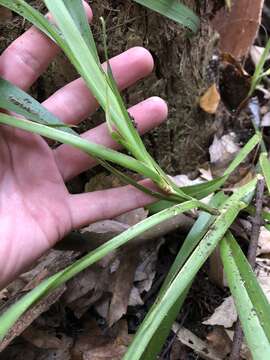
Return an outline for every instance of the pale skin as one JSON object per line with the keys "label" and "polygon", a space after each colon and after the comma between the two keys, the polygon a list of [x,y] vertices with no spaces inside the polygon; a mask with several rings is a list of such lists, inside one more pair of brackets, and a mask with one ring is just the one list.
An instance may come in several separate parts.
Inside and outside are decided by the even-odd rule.
{"label": "pale skin", "polygon": [[[0,124],[0,290],[21,273],[31,267],[38,258],[72,230],[102,219],[112,218],[127,211],[149,204],[153,199],[131,186],[74,195],[70,195],[64,183],[95,165],[95,161],[83,153],[66,145],[61,145],[53,151],[44,139],[38,136],[5,126]],[[14,84],[27,91],[47,67],[59,51],[55,44],[35,28],[31,28],[8,47],[0,57],[0,75]],[[77,79],[63,87],[42,104],[64,122],[70,124],[78,124],[97,109],[97,103],[81,79]],[[146,49],[138,47],[130,49],[111,60],[114,75],[120,89],[126,88],[148,75],[153,70],[153,59]],[[152,97],[130,108],[129,112],[135,119],[140,133],[144,133],[163,122],[167,116],[167,107],[165,102],[157,97]],[[105,123],[81,135],[85,138],[112,148],[117,148],[107,131]],[[92,18],[91,9],[86,5],[87,17]]]}

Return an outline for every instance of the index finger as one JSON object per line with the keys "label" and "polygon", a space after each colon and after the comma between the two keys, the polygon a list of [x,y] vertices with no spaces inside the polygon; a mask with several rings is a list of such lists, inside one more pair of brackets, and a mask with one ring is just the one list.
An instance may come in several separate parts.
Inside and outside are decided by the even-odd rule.
{"label": "index finger", "polygon": [[[13,42],[2,54],[0,57],[0,76],[24,90],[28,89],[46,69],[50,63],[59,52],[59,47],[50,39],[38,29],[33,26],[27,31]],[[84,1],[84,5],[89,21],[92,17],[92,12],[90,6]]]}

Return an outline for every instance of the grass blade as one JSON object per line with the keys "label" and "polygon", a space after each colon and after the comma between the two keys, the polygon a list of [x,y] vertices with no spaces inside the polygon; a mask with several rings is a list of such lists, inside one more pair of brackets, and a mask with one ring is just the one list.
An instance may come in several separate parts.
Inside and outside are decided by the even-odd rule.
{"label": "grass blade", "polygon": [[[207,196],[221,188],[224,184],[233,171],[239,166],[256,146],[261,142],[262,138],[261,133],[255,133],[249,140],[239,152],[235,158],[224,172],[224,176],[216,178],[216,179],[199,184],[195,185],[187,186],[182,187],[181,190],[186,194],[193,198],[201,199],[207,197]],[[154,204],[149,207],[151,213],[155,213],[173,205],[173,203],[169,201],[162,200]]]}
{"label": "grass blade", "polygon": [[241,248],[231,233],[229,231],[225,238],[230,247],[232,255],[237,266],[245,287],[247,291],[252,302],[256,307],[257,314],[267,336],[270,342],[270,321],[269,323],[270,315],[270,305],[267,298],[264,293],[250,265]]}
{"label": "grass blade", "polygon": [[262,55],[255,69],[255,71],[252,77],[251,85],[250,90],[248,95],[251,96],[255,90],[261,79],[261,75],[262,75],[265,63],[269,54],[270,48],[270,39],[269,39],[265,47]]}
{"label": "grass blade", "polygon": [[263,152],[262,152],[259,159],[260,165],[264,176],[268,191],[268,194],[270,194],[270,164],[267,153]]}
{"label": "grass blade", "polygon": [[62,143],[70,145],[98,159],[109,161],[129,169],[152,179],[157,179],[157,174],[149,168],[143,163],[129,156],[95,143],[93,143],[78,136],[77,135],[69,134],[58,129],[46,126],[46,125],[36,123],[23,119],[18,119],[9,115],[0,113],[0,123],[19,128],[23,130],[29,131]]}
{"label": "grass blade", "polygon": [[[46,5],[53,15],[57,22],[57,23],[70,50],[66,52],[66,54],[74,64],[78,72],[81,74],[92,93],[102,107],[104,111],[106,111],[107,101],[107,97],[109,97],[111,106],[110,111],[112,118],[123,138],[125,138],[129,150],[135,157],[143,162],[147,162],[149,156],[144,146],[143,147],[144,151],[142,151],[142,146],[138,146],[134,136],[135,128],[130,128],[125,119],[115,93],[109,88],[108,90],[107,82],[104,76],[104,73],[100,67],[100,63],[97,63],[91,52],[84,41],[71,16],[65,5],[64,0],[44,0]],[[147,164],[152,167],[151,161]],[[77,54],[81,54],[78,58]]]}
{"label": "grass blade", "polygon": [[200,22],[199,19],[194,12],[184,5],[180,3],[176,0],[134,0],[134,1],[155,11],[175,21],[191,30],[195,33],[198,31]]}
{"label": "grass blade", "polygon": [[140,360],[148,346],[151,342],[154,335],[163,322],[170,310],[175,305],[179,298],[183,295],[198,271],[223,237],[234,220],[242,209],[247,206],[247,202],[251,200],[257,182],[257,178],[246,185],[238,189],[223,205],[220,210],[220,214],[216,219],[183,267],[162,295],[162,297],[157,299],[148,315],[139,328],[124,358],[125,359]]}
{"label": "grass blade", "polygon": [[83,5],[82,0],[65,0],[65,4],[76,25],[80,32],[82,37],[90,50],[97,63],[99,63],[99,58],[92,32],[90,29],[87,17]]}
{"label": "grass blade", "polygon": [[[202,238],[206,233],[210,225],[215,221],[216,217],[209,214],[205,212],[201,212],[198,218],[193,225],[186,238],[185,239],[183,244],[166,278],[162,287],[161,294],[164,288],[168,287],[178,272],[179,272]],[[225,196],[223,192],[219,192],[212,198],[209,204],[210,205],[216,208],[220,208],[222,204],[223,204],[227,197]]]}
{"label": "grass blade", "polygon": [[266,360],[270,358],[270,321],[270,306],[256,278],[241,249],[230,232],[229,231],[221,242],[221,256],[227,281],[234,299],[235,303],[241,322],[245,337],[253,356],[254,360]]}
{"label": "grass blade", "polygon": [[[212,216],[207,213],[202,212],[192,227],[183,244],[175,260],[168,273],[156,300],[156,303],[164,295],[175,278],[191,254],[207,231],[207,230],[216,217]],[[147,360],[156,358],[160,352],[168,336],[174,322],[183,304],[193,280],[193,278],[184,292],[179,297],[168,313],[161,326],[157,328],[145,350],[141,359]],[[221,192],[211,199],[210,205],[216,208],[220,207],[227,197]]]}
{"label": "grass blade", "polygon": [[172,208],[166,210],[150,217],[142,221],[114,238],[88,254],[65,269],[47,279],[9,308],[7,311],[0,316],[0,342],[8,331],[25,311],[35,303],[62,284],[70,279],[88,267],[101,259],[112,251],[118,248],[135,237],[140,235],[147,230],[156,225],[172,217],[192,209],[197,206],[197,201],[189,201],[178,205],[176,205]]}
{"label": "grass blade", "polygon": [[61,127],[61,130],[75,135],[78,134],[68,126],[62,122],[55,116],[51,113],[36,100],[25,92],[19,88],[12,84],[6,80],[0,77],[0,108],[16,113],[25,117],[33,121],[43,124],[51,126],[57,126]]}

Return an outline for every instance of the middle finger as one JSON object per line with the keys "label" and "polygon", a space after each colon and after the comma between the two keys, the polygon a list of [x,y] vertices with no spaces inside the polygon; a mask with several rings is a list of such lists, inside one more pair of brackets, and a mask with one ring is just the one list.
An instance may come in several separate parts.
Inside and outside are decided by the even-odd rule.
{"label": "middle finger", "polygon": [[[77,124],[86,118],[98,108],[98,103],[92,94],[82,78],[73,81],[59,90],[46,100],[43,104],[46,108],[64,122],[70,124]],[[110,60],[110,64],[116,81],[120,89],[124,89],[132,85],[149,74],[153,68],[153,60],[151,55],[147,50],[142,47],[134,47],[115,57]]]}

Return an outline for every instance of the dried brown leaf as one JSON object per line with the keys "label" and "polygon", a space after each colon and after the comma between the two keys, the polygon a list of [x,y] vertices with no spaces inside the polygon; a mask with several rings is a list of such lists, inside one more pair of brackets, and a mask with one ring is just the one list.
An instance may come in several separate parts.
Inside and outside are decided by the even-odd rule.
{"label": "dried brown leaf", "polygon": [[219,353],[222,358],[223,359],[227,358],[231,351],[231,348],[232,342],[230,338],[223,327],[217,326],[215,326],[213,330],[209,333],[207,334],[206,338],[208,342],[212,347],[216,351]]}
{"label": "dried brown leaf", "polygon": [[108,319],[109,326],[111,326],[120,319],[126,313],[129,302],[130,295],[133,285],[136,267],[138,263],[139,259],[139,253],[138,249],[127,249],[122,252],[120,259],[120,263],[119,267],[111,280],[112,285],[111,287],[112,297],[110,306],[109,310]]}
{"label": "dried brown leaf", "polygon": [[236,321],[237,319],[237,314],[236,310],[232,296],[230,296],[225,299],[222,304],[215,309],[215,311],[211,317],[207,320],[202,323],[205,325],[210,325],[214,326],[217,325],[222,326],[226,328],[231,328]]}
{"label": "dried brown leaf", "polygon": [[138,208],[121,215],[114,219],[116,220],[127,225],[132,226],[143,220],[147,218],[149,211],[144,209],[145,208]]}
{"label": "dried brown leaf", "polygon": [[63,285],[48,296],[44,299],[28,310],[15,324],[9,331],[6,336],[0,344],[0,352],[16,337],[20,335],[28,326],[44,312],[48,310],[51,306],[53,304],[59,299],[66,289],[65,285]]}
{"label": "dried brown leaf", "polygon": [[131,336],[128,333],[127,325],[126,321],[121,321],[104,335],[102,333],[96,324],[92,322],[85,333],[79,335],[74,347],[72,351],[72,359],[75,360],[120,360],[123,356],[126,351],[129,344],[131,340]]}
{"label": "dried brown leaf", "polygon": [[257,255],[266,254],[270,254],[270,231],[268,230],[263,226],[261,226],[260,231],[259,238],[258,242]]}
{"label": "dried brown leaf", "polygon": [[218,106],[220,102],[220,95],[218,90],[216,84],[212,84],[207,90],[201,97],[199,103],[201,109],[210,114],[215,114],[217,110]]}
{"label": "dried brown leaf", "polygon": [[238,59],[240,59],[248,54],[249,50],[255,39],[261,20],[262,9],[264,1],[262,0],[233,0],[230,12],[225,8],[221,9],[215,16],[212,23],[214,27],[220,34],[220,48],[222,52],[229,53]]}
{"label": "dried brown leaf", "polygon": [[38,348],[45,349],[61,349],[68,348],[70,347],[72,343],[72,339],[67,337],[63,334],[61,334],[61,338],[54,333],[50,332],[49,329],[40,329],[36,327],[32,326],[29,326],[22,334],[21,336],[26,340],[33,345]]}
{"label": "dried brown leaf", "polygon": [[187,346],[197,353],[202,359],[209,360],[222,360],[223,358],[219,352],[218,352],[214,349],[206,342],[201,339],[194,334],[192,332],[176,323],[174,323],[172,331],[173,330],[174,331],[181,343]]}

